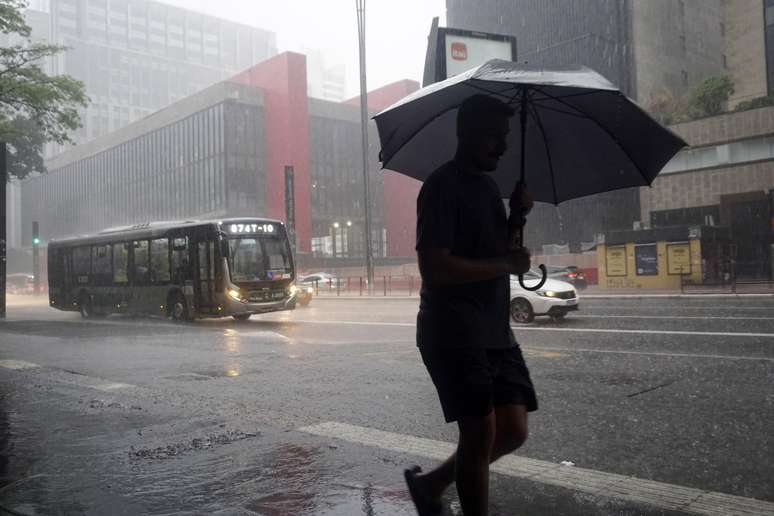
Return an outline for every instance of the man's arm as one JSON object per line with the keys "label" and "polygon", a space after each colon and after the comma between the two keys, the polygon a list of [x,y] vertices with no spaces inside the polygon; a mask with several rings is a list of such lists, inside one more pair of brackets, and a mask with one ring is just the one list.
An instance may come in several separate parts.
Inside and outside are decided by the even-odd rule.
{"label": "man's arm", "polygon": [[429,248],[418,251],[419,268],[423,281],[431,285],[440,286],[459,285],[492,279],[509,274],[522,274],[528,271],[530,266],[530,254],[525,250],[519,250],[506,257],[475,260],[452,256],[448,249]]}

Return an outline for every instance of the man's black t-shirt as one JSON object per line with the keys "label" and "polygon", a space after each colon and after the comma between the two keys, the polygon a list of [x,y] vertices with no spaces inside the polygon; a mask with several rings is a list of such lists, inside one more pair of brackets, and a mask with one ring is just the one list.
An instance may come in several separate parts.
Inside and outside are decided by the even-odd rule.
{"label": "man's black t-shirt", "polygon": [[[432,248],[449,249],[452,256],[470,259],[482,259],[500,257],[506,255],[508,236],[506,212],[496,184],[487,174],[461,171],[452,161],[432,173],[422,186],[417,203],[417,250]],[[433,286],[424,282],[421,290],[417,329],[418,346],[501,348],[516,346],[509,322],[510,285],[508,274],[494,279],[452,286]]]}

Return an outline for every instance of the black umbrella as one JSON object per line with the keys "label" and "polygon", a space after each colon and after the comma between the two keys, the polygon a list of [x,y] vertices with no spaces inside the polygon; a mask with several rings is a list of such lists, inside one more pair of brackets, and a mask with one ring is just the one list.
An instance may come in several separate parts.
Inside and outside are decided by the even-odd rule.
{"label": "black umbrella", "polygon": [[[375,116],[382,150],[380,155],[383,167],[420,180],[426,179],[436,168],[452,159],[456,148],[456,117],[458,108],[465,99],[476,94],[490,95],[509,105],[519,113],[511,119],[508,147],[492,177],[498,185],[503,198],[512,197],[518,183],[527,184],[536,201],[556,204],[571,199],[629,187],[649,186],[667,162],[687,143],[660,124],[601,75],[585,67],[559,70],[540,69],[502,60],[491,60],[478,67],[417,91]],[[511,225],[521,227],[517,235],[519,246],[523,241],[523,222],[515,196],[511,201]],[[536,290],[542,283],[529,289]]]}

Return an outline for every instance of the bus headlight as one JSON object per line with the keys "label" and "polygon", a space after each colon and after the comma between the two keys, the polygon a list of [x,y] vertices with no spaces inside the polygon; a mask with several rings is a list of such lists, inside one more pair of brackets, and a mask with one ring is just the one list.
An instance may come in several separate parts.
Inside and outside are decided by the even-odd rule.
{"label": "bus headlight", "polygon": [[289,291],[291,296],[294,295],[296,295],[299,289],[298,288],[296,285],[291,285]]}
{"label": "bus headlight", "polygon": [[239,301],[243,300],[242,299],[240,292],[237,290],[232,289],[228,289],[228,295],[235,300]]}

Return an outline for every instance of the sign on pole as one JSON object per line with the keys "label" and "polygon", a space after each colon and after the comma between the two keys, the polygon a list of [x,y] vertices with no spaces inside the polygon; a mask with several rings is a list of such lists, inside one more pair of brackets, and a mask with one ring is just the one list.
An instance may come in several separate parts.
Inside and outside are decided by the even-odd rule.
{"label": "sign on pole", "polygon": [[296,250],[295,214],[294,166],[285,166],[284,172],[285,186],[285,209],[286,225],[293,251]]}
{"label": "sign on pole", "polygon": [[438,27],[438,19],[434,17],[428,39],[428,44],[423,81],[424,86],[445,80],[482,64],[491,59],[501,59],[511,61],[517,61],[517,46],[515,36],[480,32],[453,28]]}

